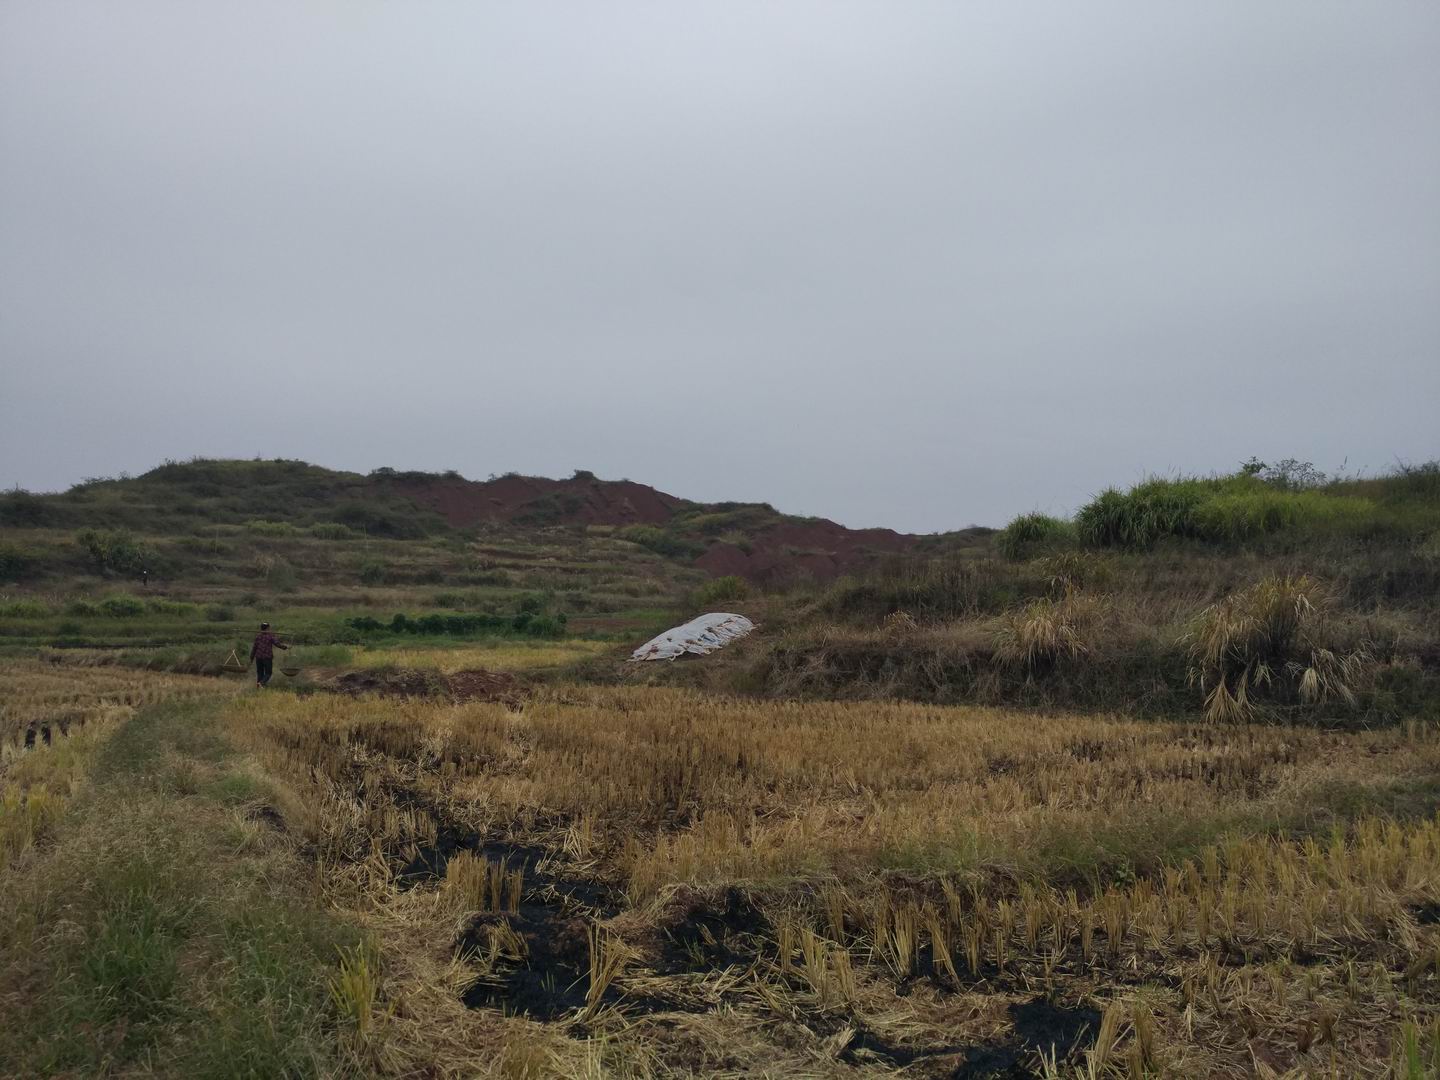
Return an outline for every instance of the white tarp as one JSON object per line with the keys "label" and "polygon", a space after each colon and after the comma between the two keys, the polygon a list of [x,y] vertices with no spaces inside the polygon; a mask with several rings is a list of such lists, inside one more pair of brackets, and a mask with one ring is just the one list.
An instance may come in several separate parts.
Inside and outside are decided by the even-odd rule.
{"label": "white tarp", "polygon": [[705,655],[754,630],[754,624],[746,617],[731,613],[708,613],[661,634],[634,651],[630,661],[672,660],[686,653]]}

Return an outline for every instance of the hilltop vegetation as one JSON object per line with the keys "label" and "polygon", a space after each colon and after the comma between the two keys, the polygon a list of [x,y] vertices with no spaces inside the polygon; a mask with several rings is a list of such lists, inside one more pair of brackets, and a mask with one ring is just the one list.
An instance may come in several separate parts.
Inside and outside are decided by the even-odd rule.
{"label": "hilltop vegetation", "polygon": [[[141,568],[174,579],[194,573],[198,553],[221,554],[223,540],[238,535],[296,541],[311,539],[341,545],[328,551],[356,551],[355,541],[427,541],[409,548],[414,562],[434,563],[429,550],[483,540],[503,544],[539,541],[573,545],[578,539],[613,538],[617,550],[651,552],[673,564],[712,575],[737,574],[758,582],[825,580],[862,565],[876,553],[906,551],[916,540],[884,529],[852,530],[826,520],[785,515],[765,503],[694,503],[627,480],[606,482],[581,469],[564,481],[510,474],[472,482],[455,472],[429,473],[380,468],[366,475],[330,470],[296,460],[197,460],[167,463],[136,477],[89,479],[60,494],[38,495],[18,490],[0,496],[0,581],[33,581],[73,574],[86,564],[63,540],[65,532],[105,576],[136,574]],[[443,571],[431,565],[426,572],[451,584],[473,584],[451,567]]]}
{"label": "hilltop vegetation", "polygon": [[1231,548],[1241,545],[1273,551],[1323,543],[1396,544],[1419,542],[1440,532],[1440,462],[1400,466],[1386,477],[1329,480],[1308,463],[1287,460],[1273,467],[1252,459],[1236,475],[1209,477],[1150,478],[1126,490],[1107,489],[1081,508],[1072,521],[1035,513],[1019,516],[1004,529],[999,540],[1007,555],[1020,556],[1038,548],[1086,547],[1148,550],[1167,540],[1189,540]]}

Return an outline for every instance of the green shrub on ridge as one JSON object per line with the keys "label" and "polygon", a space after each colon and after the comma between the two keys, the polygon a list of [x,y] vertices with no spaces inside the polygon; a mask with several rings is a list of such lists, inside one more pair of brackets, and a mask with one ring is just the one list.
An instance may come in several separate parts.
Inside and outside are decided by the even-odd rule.
{"label": "green shrub on ridge", "polygon": [[1037,512],[1032,512],[1015,517],[998,535],[997,540],[1000,551],[1008,559],[1018,559],[1026,557],[1039,547],[1058,546],[1071,543],[1076,539],[1077,533],[1075,525],[1067,520]]}

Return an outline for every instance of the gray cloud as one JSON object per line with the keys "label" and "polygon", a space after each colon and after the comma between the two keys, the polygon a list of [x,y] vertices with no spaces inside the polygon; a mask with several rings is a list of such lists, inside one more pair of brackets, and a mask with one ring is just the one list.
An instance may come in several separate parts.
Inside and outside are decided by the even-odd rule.
{"label": "gray cloud", "polygon": [[1096,488],[1153,470],[1227,468],[1252,453],[1371,468],[1440,454],[1440,137],[1440,7],[1427,3],[960,5],[948,3],[266,4],[8,2],[0,18],[0,482],[42,489],[192,454],[294,456],[361,471],[378,465],[632,477],[693,498],[752,498],[857,524],[931,530],[1074,506]]}

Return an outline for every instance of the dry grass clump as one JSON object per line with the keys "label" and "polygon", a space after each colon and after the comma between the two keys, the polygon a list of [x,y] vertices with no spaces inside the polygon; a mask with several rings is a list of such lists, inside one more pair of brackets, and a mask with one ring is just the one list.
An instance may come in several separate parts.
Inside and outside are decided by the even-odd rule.
{"label": "dry grass clump", "polygon": [[9,862],[31,848],[58,815],[59,800],[42,784],[23,791],[17,786],[6,785],[0,795],[0,870],[4,869]]}
{"label": "dry grass clump", "polygon": [[494,862],[462,850],[449,859],[445,868],[444,888],[458,899],[467,910],[481,912],[518,912],[524,881],[523,869],[510,870],[504,859]]}
{"label": "dry grass clump", "polygon": [[1335,699],[1354,704],[1354,688],[1366,672],[1371,657],[1363,648],[1346,652],[1328,647],[1324,641],[1324,616],[1332,600],[1319,582],[1305,574],[1269,577],[1207,608],[1197,619],[1190,640],[1190,678],[1205,690],[1205,716],[1213,721],[1246,721],[1260,714],[1262,693],[1282,702],[1287,695],[1307,705]]}
{"label": "dry grass clump", "polygon": [[1036,599],[1022,608],[1003,617],[995,639],[995,658],[1002,664],[1033,674],[1065,661],[1079,660],[1089,652],[1088,634],[1100,621],[1105,611],[1104,600],[1070,587],[1065,587],[1061,596]]}

